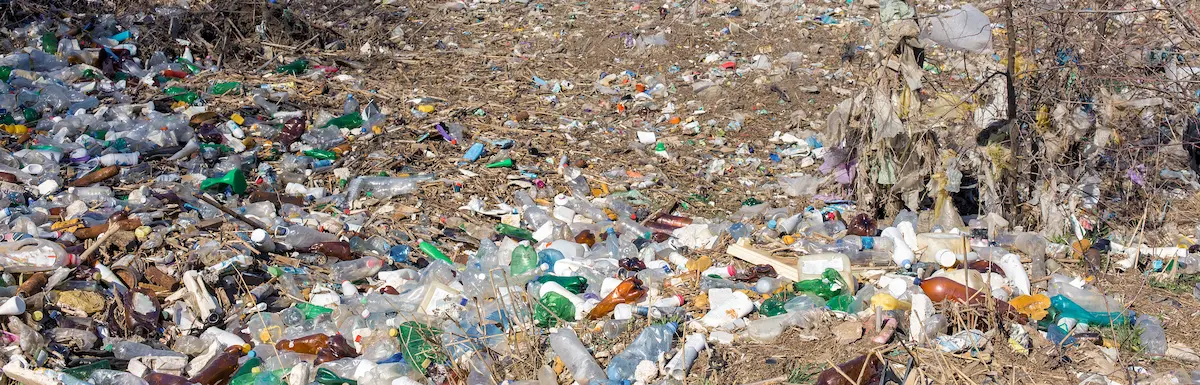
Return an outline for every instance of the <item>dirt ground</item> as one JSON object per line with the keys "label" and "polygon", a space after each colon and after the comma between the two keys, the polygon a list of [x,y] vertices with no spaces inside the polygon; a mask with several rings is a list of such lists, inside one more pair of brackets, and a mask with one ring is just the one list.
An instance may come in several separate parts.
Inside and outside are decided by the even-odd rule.
{"label": "dirt ground", "polygon": [[[192,85],[239,79],[251,86],[292,81],[302,96],[289,102],[300,108],[338,111],[348,95],[380,105],[394,130],[356,145],[346,163],[357,173],[431,172],[459,182],[428,185],[418,194],[397,199],[411,216],[394,218],[393,226],[417,239],[443,235],[447,222],[493,226],[488,218],[457,209],[475,195],[508,201],[516,180],[550,179],[560,192],[566,190],[554,170],[562,156],[583,169],[595,189],[638,190],[652,203],[642,208],[650,212],[679,202],[682,215],[711,218],[729,216],[748,198],[801,210],[811,201],[789,198],[765,187],[777,176],[800,169],[790,161],[767,162],[774,145],[768,141],[777,132],[800,132],[822,124],[831,107],[861,86],[855,82],[873,66],[877,52],[863,48],[870,24],[852,16],[876,13],[855,1],[834,16],[840,22],[829,26],[814,19],[838,6],[823,1],[765,11],[734,1],[678,1],[663,12],[661,2],[618,0],[515,2],[494,0],[463,9],[436,1],[248,1],[200,0],[182,12],[165,2],[116,5],[134,16],[139,6],[146,20],[140,41],[147,49],[181,50],[172,38],[191,39],[194,53],[220,63],[224,70],[187,80]],[[713,345],[700,355],[687,384],[808,383],[821,369],[876,350],[895,363],[905,365],[908,355],[898,342],[879,347],[867,337],[845,346],[832,342],[829,327],[842,321],[828,319],[815,329],[790,329],[774,344]],[[1078,383],[1076,372],[1095,368],[1081,347],[1056,354],[1015,355],[1001,336],[990,359],[919,353],[922,364],[938,383]],[[1162,317],[1169,341],[1197,346],[1200,306],[1189,287],[1152,285],[1152,278],[1131,271],[1104,276],[1096,285],[1123,298],[1134,311]],[[650,76],[665,86],[668,97],[653,99],[654,109],[594,91],[594,84],[605,75],[627,71],[643,82]],[[477,176],[460,173],[463,152],[473,143],[504,139],[518,143],[507,154],[521,170],[470,168]],[[298,58],[333,67],[351,79],[261,76],[257,72]],[[742,69],[760,54],[776,59],[790,52],[800,52],[805,59],[785,72],[744,71],[719,68],[727,60]],[[1122,348],[1121,364],[1148,368],[1155,372],[1195,368],[1195,363],[1153,358]],[[455,144],[440,140],[431,126],[442,121],[463,123],[468,140]],[[717,74],[719,91],[695,93],[683,76]],[[253,104],[249,99],[232,96],[214,99],[209,107],[223,114]],[[945,73],[930,80],[939,89],[966,89],[975,85],[971,80]],[[670,156],[657,156],[649,145],[637,144],[636,131],[654,131]],[[536,88],[534,78],[573,83],[558,92]],[[496,374],[529,375],[544,362],[512,366]],[[636,41],[666,31],[666,46],[643,47]],[[725,159],[725,175],[705,178],[712,160]],[[689,256],[709,255],[720,262],[735,263],[721,247]],[[631,339],[641,327],[634,327],[610,345],[615,348]],[[435,111],[423,118],[414,113],[418,105],[434,105]],[[845,191],[825,189],[831,198],[851,198]],[[403,30],[403,37],[388,39],[396,26]],[[647,187],[635,187],[643,177],[655,180]],[[1081,267],[1064,263],[1071,273],[1083,274]],[[720,61],[703,62],[709,53],[719,54]],[[691,120],[701,123],[698,130],[683,127]],[[739,116],[744,119],[737,128],[729,125]],[[670,102],[675,113],[660,111]]]}

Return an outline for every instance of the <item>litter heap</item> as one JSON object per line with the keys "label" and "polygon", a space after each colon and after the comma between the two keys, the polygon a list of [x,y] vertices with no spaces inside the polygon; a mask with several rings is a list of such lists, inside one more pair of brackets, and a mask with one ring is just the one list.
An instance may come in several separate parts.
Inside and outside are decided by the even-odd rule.
{"label": "litter heap", "polygon": [[[887,221],[859,212],[852,201],[822,200],[773,206],[750,198],[732,215],[712,219],[688,215],[683,200],[657,206],[637,189],[654,181],[632,170],[612,169],[604,177],[626,180],[633,189],[610,191],[565,156],[552,165],[555,171],[522,181],[511,196],[466,201],[455,215],[438,216],[438,231],[413,231],[394,220],[419,215],[421,209],[396,202],[429,186],[463,188],[454,178],[420,170],[384,175],[358,173],[348,157],[386,163],[391,158],[355,155],[356,147],[389,134],[392,123],[377,104],[347,97],[339,114],[295,109],[296,79],[331,76],[338,70],[299,59],[275,69],[262,85],[219,80],[221,72],[210,59],[138,53],[135,30],[123,29],[109,16],[83,30],[47,23],[20,29],[30,46],[0,58],[0,103],[4,150],[0,152],[2,302],[4,376],[24,384],[532,384],[685,383],[693,366],[732,344],[772,345],[785,335],[830,328],[833,338],[806,342],[818,350],[862,340],[879,349],[816,373],[817,384],[929,383],[934,365],[915,352],[929,351],[987,361],[998,352],[1061,357],[1064,351],[1088,344],[1114,356],[1121,343],[1096,330],[1131,327],[1144,354],[1196,364],[1200,359],[1184,341],[1167,341],[1161,319],[1131,311],[1124,299],[1105,294],[1091,284],[1103,272],[1098,261],[1111,259],[1118,268],[1187,275],[1198,273],[1200,262],[1186,247],[1155,248],[1110,237],[1056,244],[1033,232],[1011,231],[999,215],[961,217],[946,194],[931,212],[904,211]],[[459,122],[431,123],[431,137],[468,148],[457,164],[467,173],[521,168],[509,154],[519,150],[513,140],[480,141]],[[1142,368],[1136,376],[1194,383],[1200,376],[1187,370],[1155,373]],[[638,80],[629,73],[606,76],[595,86],[600,94],[625,92],[606,86]],[[1105,371],[1080,369],[1084,383],[1104,383]],[[789,146],[821,149],[815,137],[788,139]],[[808,182],[780,177],[779,184],[806,191]],[[415,100],[413,114],[433,112],[431,101]],[[536,88],[562,88],[565,82],[535,79]],[[231,109],[214,108],[223,101],[253,101]],[[488,227],[465,221],[458,214],[487,219]],[[666,151],[650,134],[642,144]],[[637,93],[662,93],[661,87],[641,87]],[[515,366],[534,368],[517,378]]]}

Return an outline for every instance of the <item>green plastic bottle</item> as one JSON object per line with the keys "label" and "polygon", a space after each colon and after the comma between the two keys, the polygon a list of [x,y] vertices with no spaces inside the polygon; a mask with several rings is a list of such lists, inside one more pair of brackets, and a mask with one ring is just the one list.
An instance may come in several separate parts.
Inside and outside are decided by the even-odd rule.
{"label": "green plastic bottle", "polygon": [[323,127],[334,126],[340,128],[356,128],[361,127],[364,121],[359,112],[355,111],[329,120]]}
{"label": "green plastic bottle", "polygon": [[323,314],[329,314],[333,312],[333,309],[307,303],[302,302],[295,305],[295,306],[305,317],[305,319],[313,319]]}
{"label": "green plastic bottle", "polygon": [[199,95],[185,88],[178,86],[171,86],[173,87],[168,87],[163,90],[164,94],[171,97],[177,101],[191,104],[198,100]]}
{"label": "green plastic bottle", "polygon": [[243,172],[239,169],[233,169],[220,178],[210,178],[203,180],[200,187],[203,189],[207,189],[219,186],[229,186],[233,193],[240,195],[245,193],[247,186],[246,178]]}
{"label": "green plastic bottle", "polygon": [[536,326],[546,328],[556,326],[560,318],[568,322],[575,322],[575,308],[573,303],[563,295],[553,292],[547,292],[540,300],[541,305],[535,305],[534,317]]}
{"label": "green plastic bottle", "polygon": [[832,268],[828,268],[822,272],[822,277],[818,279],[803,280],[794,284],[795,291],[801,293],[809,293],[828,300],[843,294],[846,284],[840,273]]}
{"label": "green plastic bottle", "polygon": [[357,385],[356,381],[340,377],[327,368],[318,368],[316,374],[315,381],[323,385]]}
{"label": "green plastic bottle", "polygon": [[211,87],[210,92],[215,95],[224,95],[233,91],[241,87],[242,83],[235,81],[231,81],[229,82],[224,82],[215,84]]}
{"label": "green plastic bottle", "polygon": [[496,232],[519,240],[534,241],[534,239],[531,231],[521,228],[501,223],[496,226],[495,230]]}
{"label": "green plastic bottle", "polygon": [[1097,326],[1103,326],[1114,325],[1119,326],[1129,324],[1129,317],[1127,313],[1123,312],[1092,312],[1086,310],[1065,296],[1060,295],[1056,295],[1051,298],[1051,305],[1057,312],[1059,318],[1070,318],[1082,323]]}
{"label": "green plastic bottle", "polygon": [[0,66],[0,80],[4,81],[8,81],[11,77],[11,75],[13,68],[10,66]]}
{"label": "green plastic bottle", "polygon": [[42,49],[45,53],[53,55],[57,54],[57,48],[59,41],[56,35],[52,32],[47,32],[41,36],[41,41]]}
{"label": "green plastic bottle", "polygon": [[796,296],[790,292],[783,292],[764,301],[758,312],[765,316],[770,317],[781,314],[788,313],[784,306],[789,301]]}
{"label": "green plastic bottle", "polygon": [[557,283],[567,290],[575,294],[581,294],[587,289],[587,278],[576,276],[565,276],[543,275],[538,277],[536,281],[540,283],[555,282]]}
{"label": "green plastic bottle", "polygon": [[302,152],[307,156],[320,160],[337,160],[337,154],[332,151],[327,150],[315,149],[311,149]]}
{"label": "green plastic bottle", "polygon": [[193,74],[197,74],[202,71],[200,68],[190,61],[182,57],[176,58],[176,62],[183,65],[189,73]]}
{"label": "green plastic bottle", "polygon": [[452,265],[454,264],[453,260],[441,251],[434,245],[426,241],[419,242],[418,248],[428,256],[445,262]]}
{"label": "green plastic bottle", "polygon": [[302,59],[298,59],[286,65],[282,65],[276,68],[276,73],[285,73],[293,75],[299,75],[305,73],[309,68],[309,64],[306,60]]}
{"label": "green plastic bottle", "polygon": [[532,271],[537,268],[538,262],[537,252],[530,246],[524,242],[513,250],[510,261],[510,271],[512,275],[517,276],[523,275]]}
{"label": "green plastic bottle", "polygon": [[428,366],[432,363],[446,361],[447,357],[442,354],[440,348],[434,344],[440,344],[441,330],[415,321],[407,321],[398,326],[397,337],[401,345],[401,352],[406,362],[415,370],[425,375]]}

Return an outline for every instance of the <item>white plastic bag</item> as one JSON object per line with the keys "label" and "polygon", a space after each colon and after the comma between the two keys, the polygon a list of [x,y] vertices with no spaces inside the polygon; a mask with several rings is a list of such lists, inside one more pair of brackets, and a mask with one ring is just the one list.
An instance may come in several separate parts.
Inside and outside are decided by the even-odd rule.
{"label": "white plastic bag", "polygon": [[980,53],[990,51],[992,47],[992,27],[988,16],[973,5],[967,4],[958,9],[948,11],[926,21],[922,32],[922,37],[930,39],[945,47],[957,50]]}

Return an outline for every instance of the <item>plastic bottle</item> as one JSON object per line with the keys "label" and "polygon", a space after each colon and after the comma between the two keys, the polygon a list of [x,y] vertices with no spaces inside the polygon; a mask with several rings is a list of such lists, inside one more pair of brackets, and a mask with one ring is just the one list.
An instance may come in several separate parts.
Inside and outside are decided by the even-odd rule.
{"label": "plastic bottle", "polygon": [[519,276],[524,275],[537,269],[538,263],[538,259],[537,254],[534,250],[528,243],[523,241],[520,245],[513,249],[510,262],[510,273],[514,276]]}
{"label": "plastic bottle", "polygon": [[140,377],[128,372],[122,371],[103,369],[99,369],[92,372],[88,378],[91,383],[95,385],[147,385],[149,382]]}
{"label": "plastic bottle", "polygon": [[656,361],[659,356],[670,350],[678,325],[672,321],[668,323],[653,325],[643,329],[636,339],[631,342],[622,352],[617,354],[609,363],[606,373],[609,380],[633,380],[635,370],[639,363],[644,360]]}
{"label": "plastic bottle", "polygon": [[1027,322],[1027,317],[1019,312],[1006,302],[994,299],[986,293],[967,287],[946,277],[935,277],[923,281],[920,285],[926,296],[933,302],[940,302],[948,300],[953,300],[973,306],[987,307],[986,301],[992,301],[994,307],[999,314],[1011,320],[1015,320],[1021,323]]}
{"label": "plastic bottle", "polygon": [[892,251],[892,259],[897,265],[902,267],[906,270],[910,270],[912,263],[916,262],[916,256],[909,246],[904,240],[904,237],[900,230],[894,227],[890,227],[883,230],[879,239],[889,239],[892,247],[889,251]]}
{"label": "plastic bottle", "polygon": [[405,195],[416,191],[419,182],[433,180],[434,175],[417,175],[408,177],[396,177],[362,176],[353,179],[348,185],[343,208],[348,208],[353,201],[357,199],[360,193],[365,193],[375,198],[382,199],[387,199],[399,195]]}
{"label": "plastic bottle", "polygon": [[[275,239],[277,243],[281,243],[288,246],[294,250],[302,250],[307,249],[316,243],[323,242],[334,242],[338,241],[338,236],[316,230],[303,225],[291,225],[289,226],[277,229]],[[281,237],[278,230],[284,230]]]}
{"label": "plastic bottle", "polygon": [[373,276],[381,269],[384,264],[383,260],[374,257],[366,256],[358,259],[338,262],[333,265],[331,278],[334,282],[355,281]]}
{"label": "plastic bottle", "polygon": [[811,327],[820,316],[824,314],[825,310],[823,306],[818,308],[812,308],[800,310],[790,310],[786,313],[770,317],[766,317],[755,320],[748,323],[745,332],[746,336],[757,341],[767,343],[772,343],[785,330],[790,327],[795,326],[806,329]]}
{"label": "plastic bottle", "polygon": [[57,243],[43,239],[33,238],[28,238],[23,240],[0,243],[0,264],[7,272],[19,273],[45,271],[50,271],[62,267],[75,266],[80,262],[75,255],[67,253],[65,249]]}
{"label": "plastic bottle", "polygon": [[1167,340],[1161,322],[1155,317],[1145,314],[1139,314],[1136,319],[1135,324],[1141,331],[1139,335],[1140,341],[1140,346],[1143,352],[1151,356],[1165,356],[1167,349]]}
{"label": "plastic bottle", "polygon": [[589,351],[582,343],[574,331],[568,328],[562,328],[550,335],[549,342],[556,355],[566,364],[568,370],[572,373],[574,380],[584,385],[588,385],[594,381],[602,381],[608,379],[606,374]]}
{"label": "plastic bottle", "polygon": [[597,319],[610,313],[615,308],[617,304],[631,303],[636,301],[646,294],[646,289],[643,285],[642,281],[636,277],[631,277],[624,280],[589,312],[589,319]]}
{"label": "plastic bottle", "polygon": [[120,360],[129,360],[136,357],[145,356],[183,357],[187,357],[183,354],[168,350],[155,349],[147,345],[131,341],[119,341],[113,345],[112,350],[115,357]]}
{"label": "plastic bottle", "polygon": [[1076,322],[1085,323],[1089,325],[1107,326],[1112,325],[1125,325],[1130,321],[1128,313],[1123,311],[1090,311],[1082,307],[1065,296],[1059,295],[1051,296],[1051,306],[1057,310],[1061,323],[1062,319],[1068,319]]}
{"label": "plastic bottle", "polygon": [[1069,299],[1075,304],[1090,312],[1118,312],[1126,309],[1120,302],[1106,296],[1093,290],[1079,288],[1068,282],[1069,279],[1061,275],[1057,275],[1051,279],[1046,294],[1051,297],[1061,295]]}
{"label": "plastic bottle", "polygon": [[[869,353],[838,365],[837,368],[831,368],[823,370],[818,376],[815,383],[817,385],[850,385],[874,383],[874,379],[879,378],[879,373],[882,368],[882,364],[875,353]],[[847,380],[841,373],[848,375],[853,381]]]}
{"label": "plastic bottle", "polygon": [[682,381],[698,356],[699,352],[707,348],[707,343],[704,334],[695,333],[689,335],[681,352],[674,357],[666,366],[668,374],[672,379]]}
{"label": "plastic bottle", "polygon": [[117,166],[109,166],[107,167],[103,167],[91,172],[68,184],[69,187],[82,187],[91,185],[105,180],[117,175],[121,168]]}
{"label": "plastic bottle", "polygon": [[223,383],[236,371],[237,367],[238,359],[247,353],[250,349],[249,345],[236,345],[227,348],[215,357],[202,369],[191,378],[189,380],[195,383],[205,385],[215,385]]}

